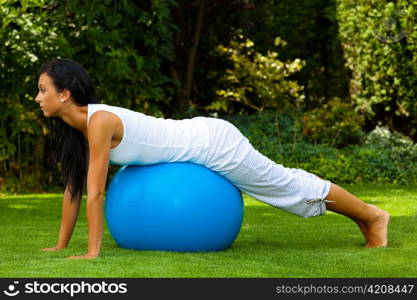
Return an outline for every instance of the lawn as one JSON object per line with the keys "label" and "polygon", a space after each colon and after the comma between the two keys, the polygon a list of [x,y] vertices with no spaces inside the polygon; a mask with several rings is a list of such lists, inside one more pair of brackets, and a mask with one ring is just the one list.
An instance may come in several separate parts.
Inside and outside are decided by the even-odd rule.
{"label": "lawn", "polygon": [[67,249],[57,252],[41,252],[40,248],[54,246],[59,228],[62,194],[0,195],[0,208],[2,215],[0,222],[1,239],[0,244],[0,277],[178,277],[260,277],[267,278],[294,277],[417,277],[417,264],[415,264],[415,255],[417,247],[417,219],[416,214],[417,186],[373,185],[354,185],[345,187],[367,202],[375,204],[391,213],[392,217],[389,230],[389,244],[387,248],[371,249],[363,248],[364,240],[355,224],[347,218],[330,212],[326,216],[307,219],[300,218],[271,207],[245,196],[245,214],[240,234],[231,248],[225,251],[209,253],[175,253],[155,251],[138,251],[122,249],[117,246],[107,231],[104,236],[101,255],[98,259],[88,260],[67,260],[62,258],[85,253],[87,242],[87,234],[85,210],[83,206],[71,243]]}

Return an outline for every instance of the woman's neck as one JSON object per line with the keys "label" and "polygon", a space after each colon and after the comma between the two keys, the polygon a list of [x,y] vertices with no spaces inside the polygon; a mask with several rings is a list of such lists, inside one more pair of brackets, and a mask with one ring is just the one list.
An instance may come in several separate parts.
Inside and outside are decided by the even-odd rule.
{"label": "woman's neck", "polygon": [[77,106],[76,104],[72,103],[68,103],[68,108],[67,106],[65,110],[63,110],[62,114],[57,117],[59,117],[66,123],[73,128],[78,130],[83,133],[84,136],[87,137],[87,127],[88,109],[88,105],[82,106]]}

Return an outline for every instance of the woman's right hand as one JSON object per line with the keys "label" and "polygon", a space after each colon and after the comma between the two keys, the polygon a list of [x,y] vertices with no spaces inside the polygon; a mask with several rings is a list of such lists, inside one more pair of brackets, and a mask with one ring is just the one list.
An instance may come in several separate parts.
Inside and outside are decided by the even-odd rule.
{"label": "woman's right hand", "polygon": [[69,187],[66,187],[64,194],[63,201],[62,209],[61,224],[58,239],[56,242],[56,246],[47,248],[40,249],[40,251],[44,251],[49,252],[58,251],[66,248],[67,247],[73,231],[77,218],[81,201],[81,197],[76,197],[73,202]]}
{"label": "woman's right hand", "polygon": [[66,247],[54,246],[56,247],[46,248],[42,248],[41,251],[58,251],[63,249]]}

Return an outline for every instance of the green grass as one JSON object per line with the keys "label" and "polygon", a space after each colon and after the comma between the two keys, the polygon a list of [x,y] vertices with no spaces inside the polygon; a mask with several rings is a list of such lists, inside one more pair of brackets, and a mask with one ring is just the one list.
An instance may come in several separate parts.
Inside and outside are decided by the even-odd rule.
{"label": "green grass", "polygon": [[295,277],[417,277],[417,267],[415,260],[417,245],[417,222],[416,214],[417,186],[371,185],[345,187],[368,203],[372,203],[390,212],[392,216],[389,232],[389,244],[388,248],[368,249],[363,247],[364,241],[356,225],[347,218],[330,212],[326,216],[306,219],[291,215],[245,196],[245,214],[240,234],[231,248],[225,251],[209,253],[176,253],[156,251],[137,251],[118,248],[107,231],[104,236],[101,255],[98,259],[88,260],[64,260],[65,257],[84,254],[87,246],[87,233],[85,211],[83,207],[69,248],[58,252],[41,252],[40,248],[54,246],[60,221],[61,194],[6,195],[0,195],[0,230],[1,234],[0,247],[0,277],[179,277]]}

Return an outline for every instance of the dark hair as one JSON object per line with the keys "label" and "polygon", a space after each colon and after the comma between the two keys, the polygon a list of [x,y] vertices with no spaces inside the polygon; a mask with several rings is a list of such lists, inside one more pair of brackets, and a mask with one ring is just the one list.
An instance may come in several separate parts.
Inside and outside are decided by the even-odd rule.
{"label": "dark hair", "polygon": [[[59,163],[61,167],[64,183],[71,194],[71,199],[82,196],[87,175],[88,159],[88,144],[81,132],[71,127],[59,118],[55,117],[50,119],[50,129],[46,141],[46,153],[55,163]],[[91,78],[83,67],[78,62],[68,59],[55,59],[42,66],[39,72],[39,76],[45,73],[51,78],[57,91],[60,92],[65,89],[69,90],[74,101],[79,106],[84,106],[90,103],[99,103]]]}

